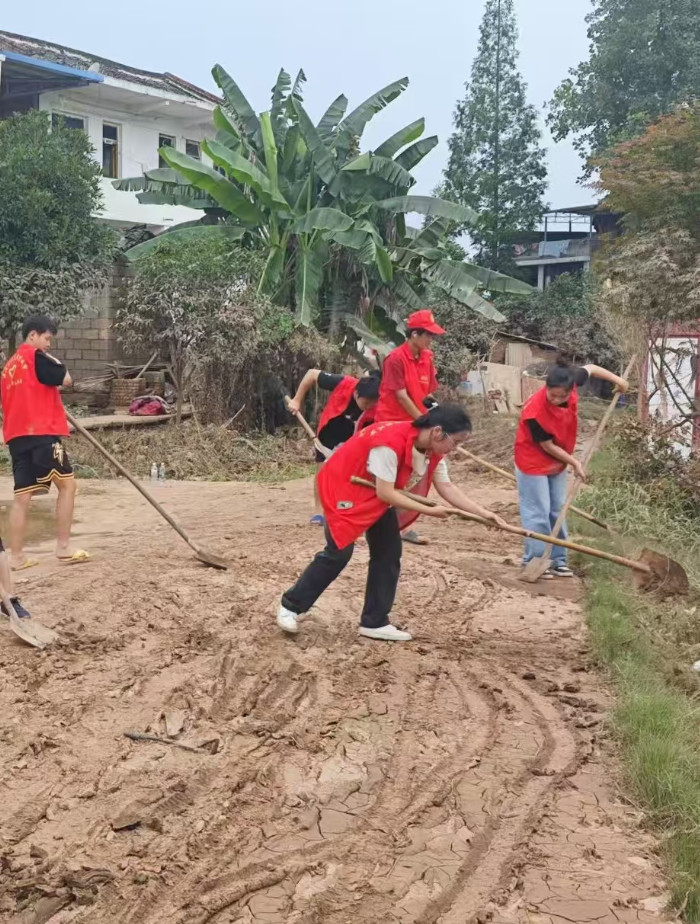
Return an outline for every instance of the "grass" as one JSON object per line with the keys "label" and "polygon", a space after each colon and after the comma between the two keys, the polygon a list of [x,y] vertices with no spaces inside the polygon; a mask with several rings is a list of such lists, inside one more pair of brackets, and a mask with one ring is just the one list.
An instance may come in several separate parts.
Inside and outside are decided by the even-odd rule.
{"label": "grass", "polygon": [[[616,703],[611,726],[620,743],[631,799],[643,810],[649,825],[659,837],[675,908],[687,922],[700,922],[700,676],[690,667],[700,656],[700,521],[679,514],[671,493],[668,506],[652,498],[638,485],[626,482],[613,452],[605,449],[596,460],[594,486],[580,497],[586,507],[624,533],[624,553],[634,557],[631,546],[654,545],[686,566],[692,585],[690,597],[666,601],[635,591],[631,577],[614,565],[593,559],[576,558],[588,575],[586,609],[593,651],[597,661],[606,668],[616,689]],[[605,537],[597,529],[596,546],[620,552],[620,539]],[[595,528],[578,520],[576,527],[590,536]]]}
{"label": "grass", "polygon": [[644,810],[649,823],[660,837],[670,883],[673,904],[689,922],[700,922],[700,729],[697,694],[690,696],[668,678],[668,665],[637,617],[638,608],[651,605],[641,601],[608,565],[591,565],[592,576],[587,601],[587,613],[593,649],[598,659],[609,671],[617,691],[617,703],[611,723],[621,745],[629,786],[635,800]]}

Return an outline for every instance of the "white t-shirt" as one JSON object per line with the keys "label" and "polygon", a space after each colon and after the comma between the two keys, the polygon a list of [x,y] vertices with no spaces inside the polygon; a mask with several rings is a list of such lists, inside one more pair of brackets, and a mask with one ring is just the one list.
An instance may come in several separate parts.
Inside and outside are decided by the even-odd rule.
{"label": "white t-shirt", "polygon": [[[388,447],[376,447],[369,452],[367,468],[377,478],[385,482],[395,483],[398,471],[398,458],[396,453]],[[425,474],[428,464],[427,456],[420,452],[414,447],[412,451],[413,477],[418,480]],[[438,462],[434,471],[433,478],[434,482],[449,483],[450,479],[445,457]]]}

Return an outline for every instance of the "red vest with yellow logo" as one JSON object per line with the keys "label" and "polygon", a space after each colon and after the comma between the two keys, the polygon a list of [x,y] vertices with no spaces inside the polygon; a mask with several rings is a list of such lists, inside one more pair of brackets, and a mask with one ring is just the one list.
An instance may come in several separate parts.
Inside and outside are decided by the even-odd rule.
{"label": "red vest with yellow logo", "polygon": [[8,361],[3,369],[0,381],[0,390],[3,414],[3,438],[6,443],[15,438],[26,436],[67,436],[69,432],[68,424],[58,388],[42,384],[36,376],[35,365],[36,348],[27,344],[22,344],[17,351]]}

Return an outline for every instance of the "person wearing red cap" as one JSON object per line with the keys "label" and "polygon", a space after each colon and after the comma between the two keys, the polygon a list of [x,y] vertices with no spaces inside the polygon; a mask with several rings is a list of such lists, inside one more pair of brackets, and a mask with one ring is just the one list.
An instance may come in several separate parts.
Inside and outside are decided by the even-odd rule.
{"label": "person wearing red cap", "polygon": [[[434,392],[438,385],[431,347],[434,336],[445,335],[445,330],[437,324],[431,309],[422,309],[411,314],[406,322],[408,337],[405,342],[390,353],[383,362],[382,379],[375,414],[375,422],[393,420],[410,421],[421,417],[425,412],[424,400]],[[403,539],[414,544],[426,543],[411,529],[403,534]]]}

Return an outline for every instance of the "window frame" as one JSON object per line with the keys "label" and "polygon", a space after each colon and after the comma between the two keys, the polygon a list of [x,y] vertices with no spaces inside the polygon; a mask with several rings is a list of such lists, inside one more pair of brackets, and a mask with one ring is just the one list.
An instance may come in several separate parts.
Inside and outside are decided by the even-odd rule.
{"label": "window frame", "polygon": [[81,128],[65,125],[72,130],[81,130],[87,133],[87,129],[86,125],[87,121],[87,117],[81,115],[55,110],[51,110],[51,124],[52,130],[55,126],[55,120],[62,117],[66,122],[70,119],[79,120],[82,124]]}
{"label": "window frame", "polygon": [[[168,147],[173,150],[177,150],[176,144],[177,140],[177,136],[171,135],[164,132],[158,132],[158,168],[166,168],[169,166],[160,153],[160,149],[163,147]],[[163,144],[161,140],[165,138],[169,139],[170,144]]]}
{"label": "window frame", "polygon": [[[102,120],[102,156],[101,160],[103,176],[112,179],[116,179],[120,178],[121,170],[121,150],[122,128],[120,123],[111,122],[106,120]],[[113,176],[105,173],[105,143],[109,147],[116,149],[115,164],[115,173]],[[105,139],[105,127],[115,128],[116,132],[116,139]]]}
{"label": "window frame", "polygon": [[[202,159],[202,145],[201,141],[185,138],[185,153],[189,156],[201,161]],[[188,150],[188,146],[196,146],[198,154],[191,154]]]}

